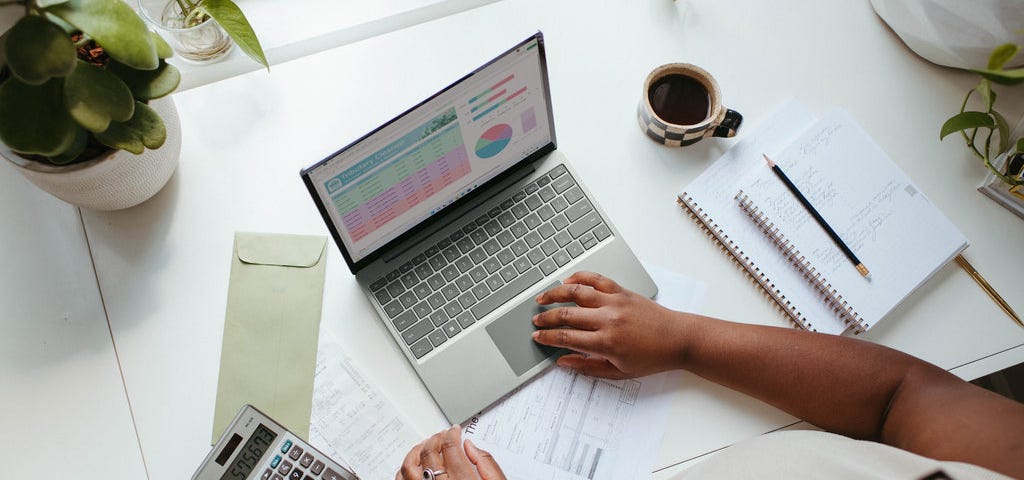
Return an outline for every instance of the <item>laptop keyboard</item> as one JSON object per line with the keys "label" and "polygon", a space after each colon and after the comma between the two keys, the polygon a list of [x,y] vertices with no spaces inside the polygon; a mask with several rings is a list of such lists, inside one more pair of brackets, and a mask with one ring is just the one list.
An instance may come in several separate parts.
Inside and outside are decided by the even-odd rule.
{"label": "laptop keyboard", "polygon": [[412,259],[370,285],[370,289],[414,356],[418,359],[456,336],[471,325],[611,235],[611,231],[564,165],[558,165],[523,188],[515,190],[496,207],[468,222],[447,237],[427,247]]}

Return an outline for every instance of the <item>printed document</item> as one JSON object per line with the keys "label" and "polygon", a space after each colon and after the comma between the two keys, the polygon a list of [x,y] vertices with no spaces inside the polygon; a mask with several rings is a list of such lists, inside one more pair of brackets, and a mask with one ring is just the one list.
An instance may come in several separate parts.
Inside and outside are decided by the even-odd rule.
{"label": "printed document", "polygon": [[[464,436],[492,454],[510,480],[640,479],[650,477],[669,412],[669,395],[666,389],[678,386],[680,372],[667,372],[637,379],[609,380],[588,377],[565,368],[555,367],[518,389],[464,425]],[[704,296],[704,284],[648,264],[647,269],[659,287],[658,303],[673,309],[695,311]]]}
{"label": "printed document", "polygon": [[423,439],[415,432],[377,388],[368,382],[329,332],[322,329],[316,368],[309,443],[354,472],[362,479],[393,479],[407,452]]}

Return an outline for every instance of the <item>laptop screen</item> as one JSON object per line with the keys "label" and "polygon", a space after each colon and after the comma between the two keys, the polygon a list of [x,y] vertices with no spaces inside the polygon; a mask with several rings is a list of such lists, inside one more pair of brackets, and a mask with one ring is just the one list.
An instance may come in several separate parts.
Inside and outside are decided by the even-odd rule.
{"label": "laptop screen", "polygon": [[538,33],[432,97],[328,158],[303,172],[307,185],[343,247],[350,267],[508,169],[554,141],[541,35]]}

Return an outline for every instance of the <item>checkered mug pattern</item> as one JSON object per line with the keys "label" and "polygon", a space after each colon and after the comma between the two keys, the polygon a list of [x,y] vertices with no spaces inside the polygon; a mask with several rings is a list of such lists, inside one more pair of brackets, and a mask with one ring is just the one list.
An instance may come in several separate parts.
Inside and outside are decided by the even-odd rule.
{"label": "checkered mug pattern", "polygon": [[638,120],[640,127],[648,137],[667,146],[677,147],[690,145],[710,136],[719,137],[734,137],[744,118],[740,113],[724,107],[719,85],[708,72],[692,64],[672,63],[655,68],[647,77],[644,83],[643,94],[637,109]]}

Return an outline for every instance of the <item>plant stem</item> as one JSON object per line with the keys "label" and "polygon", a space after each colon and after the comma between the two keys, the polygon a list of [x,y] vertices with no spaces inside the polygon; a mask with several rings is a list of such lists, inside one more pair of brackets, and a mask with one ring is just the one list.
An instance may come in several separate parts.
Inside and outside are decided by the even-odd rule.
{"label": "plant stem", "polygon": [[181,0],[175,0],[180,9],[181,9],[183,17],[187,15],[189,10],[187,8],[185,3]]}
{"label": "plant stem", "polygon": [[992,137],[995,129],[990,128],[988,135],[985,142],[984,149],[985,158],[988,159],[990,156],[990,148]]}

